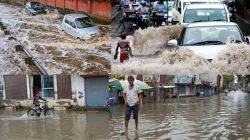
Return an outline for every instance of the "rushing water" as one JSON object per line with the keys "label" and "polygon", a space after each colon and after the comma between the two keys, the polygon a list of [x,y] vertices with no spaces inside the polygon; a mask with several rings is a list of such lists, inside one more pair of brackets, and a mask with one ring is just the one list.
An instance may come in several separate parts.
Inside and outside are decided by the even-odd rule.
{"label": "rushing water", "polygon": [[109,114],[106,112],[74,112],[62,111],[56,112],[56,118],[34,117],[27,117],[24,111],[20,112],[13,110],[0,110],[0,130],[1,140],[5,140],[9,139],[14,140],[34,140],[32,139],[41,140],[67,140],[71,139],[74,140],[97,139],[109,139]]}
{"label": "rushing water", "polygon": [[145,103],[140,106],[139,115],[139,130],[135,133],[134,120],[131,119],[129,126],[129,131],[127,136],[121,133],[124,129],[124,105],[113,106],[112,110],[113,112],[110,124],[110,135],[111,139],[179,139],[183,140],[186,139],[250,139],[250,95],[239,91],[231,92],[226,95],[222,93],[218,95],[207,97],[195,97],[175,99],[170,99],[163,103]]}

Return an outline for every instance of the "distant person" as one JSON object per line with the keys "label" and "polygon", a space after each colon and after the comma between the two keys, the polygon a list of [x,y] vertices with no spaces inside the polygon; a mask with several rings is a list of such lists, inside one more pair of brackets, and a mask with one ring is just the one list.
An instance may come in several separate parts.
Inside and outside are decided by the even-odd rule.
{"label": "distant person", "polygon": [[129,54],[132,58],[132,51],[130,47],[129,43],[126,39],[126,34],[124,33],[121,34],[121,39],[117,44],[116,50],[115,53],[114,59],[117,59],[117,57],[119,53],[118,49],[119,50],[120,47],[120,62],[123,63],[124,61],[129,59]]}
{"label": "distant person", "polygon": [[138,129],[138,108],[139,102],[140,102],[142,98],[141,91],[138,87],[134,85],[134,77],[132,76],[128,76],[127,81],[128,79],[129,84],[126,90],[125,88],[123,92],[124,94],[124,101],[126,106],[125,113],[125,133],[129,132],[128,131],[128,126],[131,115],[133,112],[133,118],[135,121],[135,127],[137,131]]}
{"label": "distant person", "polygon": [[39,109],[40,112],[37,112],[37,115],[40,116],[42,108],[42,105],[39,103],[41,103],[40,100],[46,101],[46,99],[42,98],[41,95],[41,88],[39,87],[35,87],[34,90],[34,96],[35,94],[33,101],[34,106]]}
{"label": "distant person", "polygon": [[142,1],[141,1],[139,6],[135,8],[137,10],[135,11],[139,11],[138,12],[143,14],[148,13],[148,9],[146,7],[146,2],[144,0]]}

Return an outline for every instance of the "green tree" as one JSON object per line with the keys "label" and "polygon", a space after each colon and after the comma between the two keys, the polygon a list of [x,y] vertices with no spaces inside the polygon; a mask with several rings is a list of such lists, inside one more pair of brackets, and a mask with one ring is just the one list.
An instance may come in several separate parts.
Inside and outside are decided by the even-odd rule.
{"label": "green tree", "polygon": [[229,84],[234,81],[234,75],[223,75],[223,89],[224,89],[228,88]]}

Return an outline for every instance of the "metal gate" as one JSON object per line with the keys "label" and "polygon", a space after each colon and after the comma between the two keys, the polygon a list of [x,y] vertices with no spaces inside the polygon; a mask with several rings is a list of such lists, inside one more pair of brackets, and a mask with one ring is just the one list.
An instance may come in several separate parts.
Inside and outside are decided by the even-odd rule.
{"label": "metal gate", "polygon": [[85,93],[86,107],[101,108],[102,108],[106,107],[108,100],[109,96],[108,85],[108,77],[104,76],[105,77],[96,77],[84,78],[85,86]]}

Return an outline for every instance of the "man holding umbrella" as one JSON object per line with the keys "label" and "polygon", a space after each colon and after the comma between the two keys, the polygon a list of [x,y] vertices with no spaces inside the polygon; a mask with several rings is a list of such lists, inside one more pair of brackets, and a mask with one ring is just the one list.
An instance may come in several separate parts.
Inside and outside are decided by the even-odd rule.
{"label": "man holding umbrella", "polygon": [[125,133],[129,132],[128,131],[128,125],[132,112],[133,114],[133,118],[135,121],[135,127],[137,131],[138,129],[138,105],[141,99],[142,99],[141,90],[135,85],[134,84],[134,77],[129,75],[127,79],[129,84],[127,88],[123,90],[124,95],[124,99],[126,107],[125,114]]}

